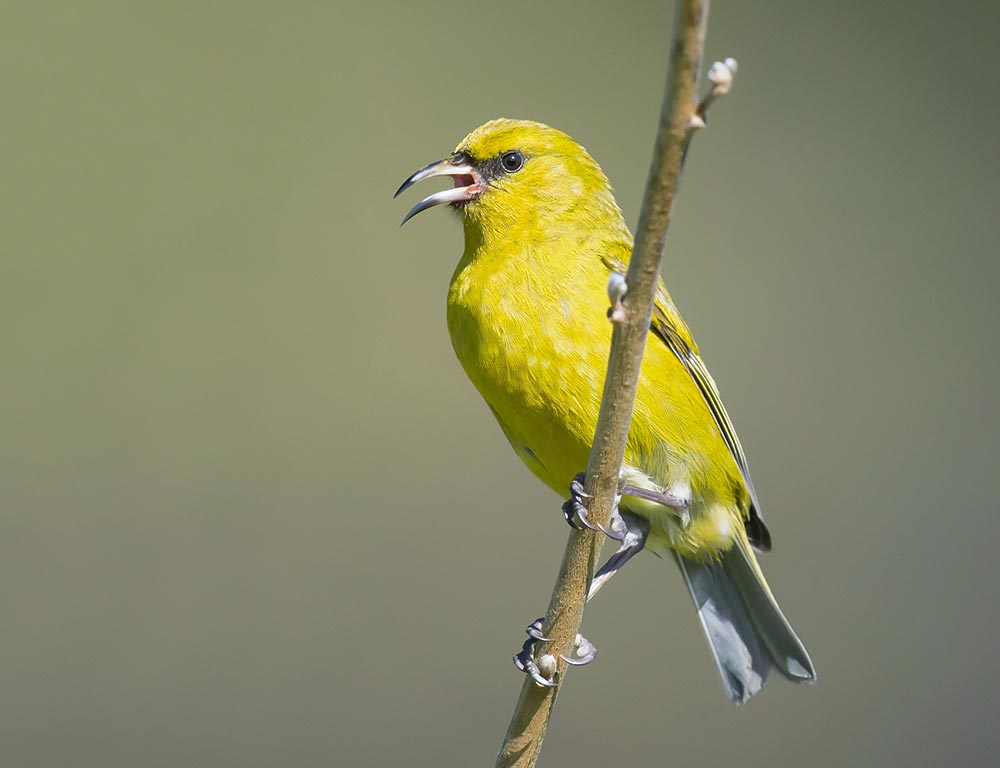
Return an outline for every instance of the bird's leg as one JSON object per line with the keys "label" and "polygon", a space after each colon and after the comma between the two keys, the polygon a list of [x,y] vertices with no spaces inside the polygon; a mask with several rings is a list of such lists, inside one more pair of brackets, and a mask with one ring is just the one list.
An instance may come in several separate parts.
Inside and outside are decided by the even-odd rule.
{"label": "bird's leg", "polygon": [[625,512],[622,518],[627,531],[619,548],[597,572],[592,581],[588,592],[587,603],[593,598],[603,585],[635,555],[643,549],[647,541],[649,530],[649,523],[643,518]]}
{"label": "bird's leg", "polygon": [[[557,685],[553,678],[557,667],[555,657],[550,654],[544,654],[536,658],[536,650],[538,643],[550,642],[550,638],[546,637],[543,630],[545,617],[540,617],[527,626],[526,631],[528,635],[519,653],[514,656],[514,663],[517,668],[530,676],[537,685],[544,687],[553,687]],[[585,473],[578,473],[570,483],[570,497],[562,506],[564,517],[571,526],[579,530],[598,530],[617,540],[625,538],[625,525],[617,511],[617,496],[610,531],[590,521],[586,501],[590,497],[585,490]],[[574,647],[569,657],[562,657],[567,664],[582,665],[591,662],[596,656],[596,646],[578,633],[574,639]]]}
{"label": "bird's leg", "polygon": [[685,499],[668,492],[659,492],[646,489],[631,485],[625,484],[619,486],[619,494],[625,495],[650,501],[678,511],[687,509],[690,503],[690,499]]}
{"label": "bird's leg", "polygon": [[683,529],[690,523],[690,489],[683,496],[671,491],[658,491],[624,483],[624,477],[619,488],[619,492],[624,495],[655,503],[669,509],[675,514],[677,521]]}
{"label": "bird's leg", "polygon": [[[588,590],[587,603],[591,600],[604,584],[636,554],[644,548],[649,532],[649,524],[646,519],[627,513],[618,516],[626,530],[620,547],[596,573]],[[543,633],[544,617],[540,617],[527,626],[526,632],[529,636],[525,641],[520,652],[513,658],[517,668],[531,676],[535,683],[543,687],[554,687],[558,684],[552,679],[556,669],[555,658],[550,654],[544,654],[536,660],[535,650],[538,643],[551,641]],[[596,658],[597,650],[595,645],[578,633],[574,639],[574,645],[570,656],[560,657],[568,664],[578,666],[588,664]]]}
{"label": "bird's leg", "polygon": [[690,505],[690,499],[665,491],[657,491],[621,482],[619,486],[608,530],[590,520],[586,500],[590,498],[584,489],[586,474],[578,473],[570,484],[570,498],[563,504],[562,509],[566,521],[573,527],[579,530],[585,529],[598,530],[617,541],[624,541],[628,528],[619,511],[620,496],[630,496],[655,503],[679,512],[685,511]]}
{"label": "bird's leg", "polygon": [[590,522],[587,504],[585,500],[590,498],[584,487],[586,477],[584,473],[578,473],[570,484],[570,497],[562,506],[563,515],[568,523],[573,527],[579,530],[587,529],[600,531],[609,537],[617,541],[622,541],[626,534],[626,527],[618,511],[618,502],[620,495],[616,497],[608,530],[596,522]]}

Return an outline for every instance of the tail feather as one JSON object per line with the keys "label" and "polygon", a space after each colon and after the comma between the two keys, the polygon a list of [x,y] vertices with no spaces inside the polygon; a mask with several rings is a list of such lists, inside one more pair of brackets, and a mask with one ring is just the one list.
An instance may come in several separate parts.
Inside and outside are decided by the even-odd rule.
{"label": "tail feather", "polygon": [[815,671],[806,650],[783,615],[768,587],[746,542],[741,541],[717,561],[697,561],[674,554],[692,598],[726,691],[734,703],[744,703],[761,689],[771,671],[776,669],[789,679],[796,681],[815,681]]}

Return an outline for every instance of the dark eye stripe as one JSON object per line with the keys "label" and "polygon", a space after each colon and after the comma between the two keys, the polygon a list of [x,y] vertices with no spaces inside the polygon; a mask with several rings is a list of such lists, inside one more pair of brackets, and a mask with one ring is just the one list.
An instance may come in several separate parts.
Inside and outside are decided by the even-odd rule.
{"label": "dark eye stripe", "polygon": [[[524,153],[514,150],[510,150],[477,163],[478,168],[485,178],[489,179],[493,179],[515,173],[521,169],[528,158]],[[520,164],[516,170],[508,170],[504,165],[504,157],[515,153],[520,159]]]}

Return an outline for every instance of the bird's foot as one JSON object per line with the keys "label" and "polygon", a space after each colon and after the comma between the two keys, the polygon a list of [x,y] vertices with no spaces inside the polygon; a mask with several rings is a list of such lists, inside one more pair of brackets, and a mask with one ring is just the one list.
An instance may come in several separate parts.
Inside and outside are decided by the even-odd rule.
{"label": "bird's foot", "polygon": [[572,651],[569,657],[562,656],[563,660],[570,665],[581,666],[591,663],[596,658],[597,650],[596,646],[581,634],[577,633],[575,637]]}
{"label": "bird's foot", "polygon": [[608,529],[590,520],[586,500],[592,497],[585,492],[585,473],[578,473],[570,484],[570,498],[562,505],[562,511],[567,522],[573,527],[579,530],[589,529],[603,532],[607,536],[617,541],[623,540],[626,534],[626,526],[618,510],[618,496],[616,501]]}
{"label": "bird's foot", "polygon": [[[525,641],[520,652],[514,656],[515,666],[521,671],[530,676],[535,683],[541,687],[555,687],[559,684],[555,679],[557,664],[555,656],[551,654],[543,654],[536,659],[536,647],[539,642],[549,642],[550,638],[545,637],[543,631],[544,617],[540,617],[527,626],[526,632],[529,636]],[[569,656],[560,656],[567,664],[578,666],[588,664],[596,658],[597,648],[578,632],[574,640],[573,648]]]}
{"label": "bird's foot", "polygon": [[542,630],[544,622],[544,617],[540,617],[527,626],[526,631],[528,636],[523,645],[521,651],[513,657],[514,663],[518,669],[531,677],[535,684],[541,687],[555,687],[559,684],[554,680],[557,669],[556,658],[551,654],[544,654],[536,659],[535,652],[538,642],[548,642],[549,638],[545,637]]}

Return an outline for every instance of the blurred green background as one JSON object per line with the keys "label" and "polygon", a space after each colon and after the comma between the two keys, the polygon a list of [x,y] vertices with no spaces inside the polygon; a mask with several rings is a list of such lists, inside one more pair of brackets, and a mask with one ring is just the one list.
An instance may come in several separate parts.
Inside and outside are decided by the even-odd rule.
{"label": "blurred green background", "polygon": [[[556,498],[521,466],[453,357],[444,322],[445,289],[463,244],[454,218],[438,210],[397,228],[416,196],[391,201],[398,182],[492,116],[531,117],[567,130],[604,165],[630,223],[636,221],[666,69],[671,3],[503,3],[156,2],[4,3],[0,14],[0,355],[0,611],[0,764],[7,766],[491,766],[522,679],[510,664],[526,623],[544,610],[567,533]],[[715,3],[707,55],[740,60],[736,91],[716,108],[690,154],[663,271],[720,385],[748,453],[776,544],[763,567],[819,668],[820,684],[803,689],[776,680],[745,709],[728,703],[673,565],[640,557],[588,611],[584,631],[603,651],[597,664],[569,676],[542,754],[543,765],[931,765],[996,756],[1000,613],[996,591],[998,435],[997,90],[993,71],[1000,16],[997,3]]]}

